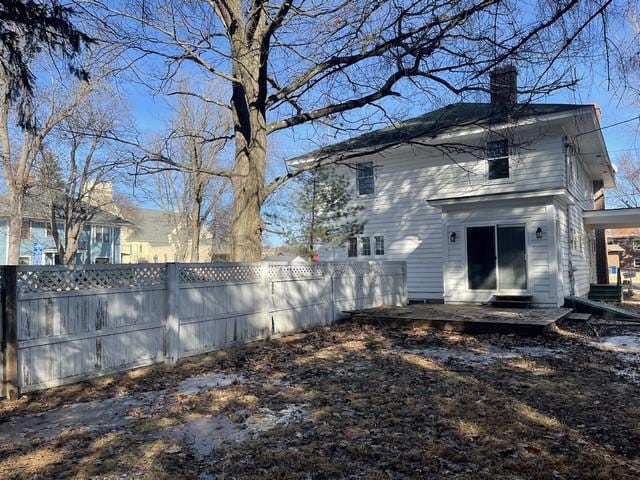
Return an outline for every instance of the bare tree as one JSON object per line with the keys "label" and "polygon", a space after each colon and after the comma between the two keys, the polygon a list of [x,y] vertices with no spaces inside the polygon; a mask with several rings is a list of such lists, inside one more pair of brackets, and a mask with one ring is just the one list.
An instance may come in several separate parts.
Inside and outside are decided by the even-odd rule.
{"label": "bare tree", "polygon": [[[613,0],[576,0],[520,2],[504,0],[407,1],[403,0],[342,0],[323,2],[307,0],[282,0],[278,2],[230,0],[210,0],[206,2],[186,2],[175,0],[135,0],[121,5],[95,0],[90,2],[111,19],[120,18],[117,41],[123,38],[134,53],[161,60],[152,69],[166,87],[177,72],[203,72],[206,76],[227,81],[232,92],[229,106],[234,124],[234,159],[231,167],[210,169],[210,173],[229,179],[233,189],[231,260],[259,260],[263,228],[261,210],[266,198],[296,172],[271,179],[267,178],[267,136],[312,122],[322,123],[345,132],[358,130],[376,110],[386,119],[386,99],[405,95],[428,104],[447,94],[462,96],[486,91],[485,76],[489,71],[506,62],[512,62],[531,75],[525,92],[531,98],[571,84],[569,62],[573,55],[583,62],[601,53],[588,43],[595,35],[602,35]],[[174,159],[161,158],[170,168],[186,168]],[[197,92],[187,92],[206,102],[213,101]]]}
{"label": "bare tree", "polygon": [[[0,65],[0,141],[1,147],[0,158],[8,192],[8,201],[11,214],[9,225],[8,260],[10,264],[17,264],[19,255],[20,235],[23,218],[24,199],[28,188],[34,184],[34,166],[46,139],[55,127],[71,116],[75,108],[90,91],[88,84],[82,83],[75,95],[69,97],[63,94],[55,94],[48,88],[36,97],[26,97],[21,100],[22,113],[18,114],[12,107],[10,79]],[[15,123],[18,115],[23,115],[30,120],[30,127],[16,127]]]}
{"label": "bare tree", "polygon": [[[110,138],[126,124],[124,109],[116,93],[104,83],[92,83],[91,93],[76,103],[73,115],[66,118],[55,127],[52,139],[42,152],[42,160],[40,165],[39,186],[47,201],[52,233],[60,260],[64,264],[74,264],[79,245],[79,239],[87,222],[91,221],[101,209],[112,210],[112,192],[103,192],[105,188],[111,188],[114,181],[122,180],[126,156]],[[55,227],[61,220],[62,232]]]}
{"label": "bare tree", "polygon": [[173,230],[173,240],[176,245],[177,258],[182,262],[188,259],[192,262],[200,261],[201,241],[204,233],[212,234],[205,228],[220,209],[228,186],[227,180],[213,175],[208,171],[218,168],[225,143],[221,138],[228,133],[231,127],[228,113],[213,104],[199,102],[189,96],[181,96],[177,104],[175,114],[170,123],[169,130],[162,141],[161,151],[163,156],[185,165],[186,170],[165,169],[161,163],[155,176],[156,201],[166,211]]}
{"label": "bare tree", "polygon": [[629,154],[625,154],[618,159],[616,177],[616,188],[609,191],[613,204],[623,207],[630,208],[635,208],[640,207],[640,158]]}

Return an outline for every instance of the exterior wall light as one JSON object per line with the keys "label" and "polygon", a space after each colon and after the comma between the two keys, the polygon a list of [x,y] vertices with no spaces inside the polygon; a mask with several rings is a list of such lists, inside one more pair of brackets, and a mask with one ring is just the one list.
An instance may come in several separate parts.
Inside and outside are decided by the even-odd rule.
{"label": "exterior wall light", "polygon": [[452,232],[450,235],[449,239],[451,243],[455,243],[456,241],[456,232]]}
{"label": "exterior wall light", "polygon": [[543,231],[541,227],[538,227],[536,231],[536,238],[538,239],[542,239],[543,237]]}

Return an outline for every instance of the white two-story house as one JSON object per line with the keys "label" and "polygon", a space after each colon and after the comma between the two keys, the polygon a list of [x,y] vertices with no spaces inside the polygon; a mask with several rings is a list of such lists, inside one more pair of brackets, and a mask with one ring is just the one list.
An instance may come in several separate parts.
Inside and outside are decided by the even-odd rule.
{"label": "white two-story house", "polygon": [[600,128],[600,111],[593,105],[551,104],[518,104],[515,69],[508,67],[491,74],[491,103],[456,103],[394,126],[369,133],[290,160],[292,166],[308,165],[312,162],[332,162],[323,168],[339,169],[352,178],[353,200],[364,206],[365,229],[341,248],[318,248],[319,260],[348,259],[390,259],[407,261],[409,299],[453,303],[483,303],[495,295],[529,295],[536,306],[560,306],[568,295],[586,296],[591,283],[596,283],[599,262],[606,275],[606,243],[603,230],[597,230],[600,216],[596,211],[590,222],[584,219],[596,210],[604,208],[603,189],[615,186],[614,172]]}

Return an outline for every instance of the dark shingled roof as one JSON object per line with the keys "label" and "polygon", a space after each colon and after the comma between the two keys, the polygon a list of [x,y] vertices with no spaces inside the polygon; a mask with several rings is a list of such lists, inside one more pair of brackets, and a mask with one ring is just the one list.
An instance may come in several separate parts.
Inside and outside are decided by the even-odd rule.
{"label": "dark shingled roof", "polygon": [[[434,137],[445,132],[475,126],[486,126],[502,123],[505,118],[504,114],[496,110],[494,105],[487,103],[456,103],[407,120],[397,124],[370,132],[314,151],[292,159],[292,161],[303,161],[322,157],[329,158],[341,153],[357,150],[368,149],[378,150],[423,137]],[[594,105],[554,104],[518,104],[509,113],[509,120],[514,121],[523,119],[573,111],[585,108],[594,108]]]}
{"label": "dark shingled roof", "polygon": [[[49,194],[36,187],[31,187],[25,194],[23,206],[23,215],[25,219],[48,221],[50,217]],[[94,210],[88,224],[121,225],[129,225],[128,221],[103,209],[83,203],[82,208]],[[0,217],[10,216],[9,203],[7,195],[0,197]],[[63,218],[61,214],[62,208],[61,203],[57,207],[56,215],[61,221]]]}

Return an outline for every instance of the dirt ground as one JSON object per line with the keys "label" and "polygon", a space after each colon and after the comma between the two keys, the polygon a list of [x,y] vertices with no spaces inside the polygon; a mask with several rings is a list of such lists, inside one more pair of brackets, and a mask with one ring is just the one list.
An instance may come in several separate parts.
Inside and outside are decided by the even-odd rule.
{"label": "dirt ground", "polygon": [[347,323],[267,342],[220,351],[186,360],[173,367],[160,365],[30,395],[13,402],[0,402],[0,478],[167,478],[370,479],[437,478],[460,479],[640,479],[640,325],[612,327],[596,324],[565,323],[558,332],[534,338],[499,335],[466,335],[409,327],[396,329]]}

